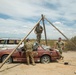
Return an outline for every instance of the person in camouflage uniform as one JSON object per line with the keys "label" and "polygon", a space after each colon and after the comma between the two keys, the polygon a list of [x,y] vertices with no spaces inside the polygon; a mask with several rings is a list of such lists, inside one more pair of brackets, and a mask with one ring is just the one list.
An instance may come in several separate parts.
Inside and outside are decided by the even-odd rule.
{"label": "person in camouflage uniform", "polygon": [[57,49],[58,49],[63,60],[62,52],[64,49],[64,43],[60,37],[57,42],[56,40],[55,47]]}
{"label": "person in camouflage uniform", "polygon": [[41,34],[43,30],[42,25],[41,27],[39,23],[38,23],[36,28],[35,29],[35,33],[37,38],[37,42],[40,43],[41,38]]}
{"label": "person in camouflage uniform", "polygon": [[26,38],[26,42],[24,42],[24,47],[26,51],[27,64],[29,65],[30,63],[30,59],[31,57],[32,64],[35,65],[33,54],[33,48],[32,50],[33,46],[33,43],[29,41],[31,40],[27,39]]}

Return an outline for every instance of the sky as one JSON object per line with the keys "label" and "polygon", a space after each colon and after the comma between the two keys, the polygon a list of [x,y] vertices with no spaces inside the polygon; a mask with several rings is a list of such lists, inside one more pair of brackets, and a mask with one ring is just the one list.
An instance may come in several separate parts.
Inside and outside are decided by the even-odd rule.
{"label": "sky", "polygon": [[[43,14],[45,17],[46,18],[58,28],[66,37],[70,39],[71,38],[75,36],[76,36],[76,7],[75,9],[76,5],[76,0],[0,0],[0,38],[19,38],[21,39],[25,37],[36,24],[41,18],[41,14]],[[66,39],[53,27],[52,26],[48,21],[47,23],[46,19],[44,19],[46,30],[47,39],[58,39],[60,37],[64,39]],[[35,36],[34,29],[33,31],[28,37],[28,38],[35,39],[36,39],[36,34]],[[43,31],[42,35],[42,39],[44,39],[45,38],[44,33]],[[42,21],[40,23],[41,26],[43,26]]]}

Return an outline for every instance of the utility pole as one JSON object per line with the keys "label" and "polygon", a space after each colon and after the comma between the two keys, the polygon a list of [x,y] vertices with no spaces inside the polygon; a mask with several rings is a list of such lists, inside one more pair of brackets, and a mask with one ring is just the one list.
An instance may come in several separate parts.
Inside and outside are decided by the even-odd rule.
{"label": "utility pole", "polygon": [[2,63],[0,66],[0,69],[10,57],[16,50],[21,44],[23,41],[24,43],[24,41],[29,35],[36,27],[38,23],[43,19],[41,18],[36,24],[25,37],[21,40],[16,48],[10,53]]}
{"label": "utility pole", "polygon": [[59,29],[55,26],[46,18],[45,18],[54,28],[66,38],[69,42],[70,43],[76,47],[76,45],[65,36]]}
{"label": "utility pole", "polygon": [[45,41],[47,46],[47,41],[46,30],[44,21],[44,17],[42,13],[41,17],[42,15],[42,20],[44,29]]}

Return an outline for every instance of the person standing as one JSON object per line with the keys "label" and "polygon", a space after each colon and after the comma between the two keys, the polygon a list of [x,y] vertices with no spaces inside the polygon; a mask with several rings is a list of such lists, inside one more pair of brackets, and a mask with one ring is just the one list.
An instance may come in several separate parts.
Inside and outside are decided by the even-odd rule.
{"label": "person standing", "polygon": [[42,31],[43,31],[43,27],[39,25],[41,24],[38,23],[36,27],[34,32],[35,32],[37,38],[37,42],[40,43]]}
{"label": "person standing", "polygon": [[32,65],[35,65],[33,54],[33,48],[32,50],[33,46],[33,43],[28,39],[27,38],[25,44],[24,42],[24,47],[26,51],[26,53],[27,65],[31,64],[30,63],[30,59],[31,57]]}
{"label": "person standing", "polygon": [[61,58],[63,59],[62,52],[64,49],[64,41],[63,43],[62,38],[59,38],[57,42],[56,40],[55,47],[55,48],[59,50]]}

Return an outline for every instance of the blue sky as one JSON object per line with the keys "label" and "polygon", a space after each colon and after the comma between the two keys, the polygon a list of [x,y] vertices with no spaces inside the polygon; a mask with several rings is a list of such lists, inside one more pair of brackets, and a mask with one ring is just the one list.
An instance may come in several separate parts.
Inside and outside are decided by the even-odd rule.
{"label": "blue sky", "polygon": [[[41,17],[41,14],[45,15],[46,18],[50,21],[60,30],[69,38],[74,37],[72,36],[76,36],[76,8],[75,10],[76,4],[76,0],[0,0],[0,38],[21,38],[21,39],[26,36],[29,32],[31,30]],[[45,20],[46,31],[48,40],[49,39],[57,39],[58,37],[62,37],[64,40],[64,37],[56,30],[47,22]],[[28,38],[32,38],[36,39],[36,36],[33,31],[28,37]],[[42,33],[42,37],[44,40],[44,33]],[[42,26],[42,23],[41,24]]]}

